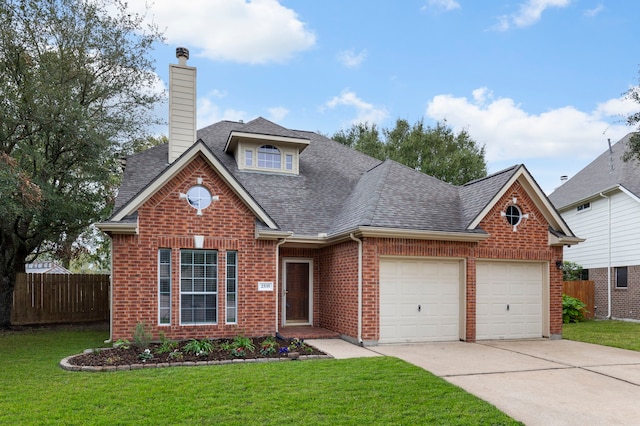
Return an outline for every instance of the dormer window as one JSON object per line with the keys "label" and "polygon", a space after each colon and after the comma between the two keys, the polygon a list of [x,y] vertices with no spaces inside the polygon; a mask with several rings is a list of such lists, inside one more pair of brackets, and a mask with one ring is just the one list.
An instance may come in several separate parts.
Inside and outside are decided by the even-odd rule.
{"label": "dormer window", "polygon": [[264,145],[257,149],[258,167],[259,168],[273,169],[277,170],[281,169],[281,154],[279,149],[274,146],[270,145]]}
{"label": "dormer window", "polygon": [[274,134],[252,133],[237,131],[231,131],[224,151],[235,155],[237,165],[239,170],[279,173],[299,175],[299,163],[300,153],[309,145],[310,140],[287,134],[292,132],[282,128],[283,135]]}

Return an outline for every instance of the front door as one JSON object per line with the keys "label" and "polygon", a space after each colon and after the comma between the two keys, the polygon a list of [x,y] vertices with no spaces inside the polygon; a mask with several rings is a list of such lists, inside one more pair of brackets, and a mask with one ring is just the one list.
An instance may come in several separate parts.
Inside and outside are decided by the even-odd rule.
{"label": "front door", "polygon": [[289,325],[296,324],[311,324],[310,312],[311,300],[310,296],[311,278],[311,260],[304,260],[290,259],[284,261],[284,269],[285,273],[284,282],[284,304],[284,323]]}

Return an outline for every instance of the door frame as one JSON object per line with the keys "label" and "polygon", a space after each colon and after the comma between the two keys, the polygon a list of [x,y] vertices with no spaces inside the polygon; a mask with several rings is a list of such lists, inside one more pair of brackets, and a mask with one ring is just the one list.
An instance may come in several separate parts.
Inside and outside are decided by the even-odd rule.
{"label": "door frame", "polygon": [[[282,259],[282,285],[280,298],[282,302],[281,304],[282,308],[281,314],[282,322],[281,320],[282,326],[309,325],[313,325],[313,258],[307,258],[287,257]],[[307,323],[299,322],[287,323],[286,312],[286,294],[287,284],[286,280],[287,274],[287,265],[290,263],[305,263],[309,265],[309,275],[308,280],[309,286],[308,290],[309,298],[309,318]]]}

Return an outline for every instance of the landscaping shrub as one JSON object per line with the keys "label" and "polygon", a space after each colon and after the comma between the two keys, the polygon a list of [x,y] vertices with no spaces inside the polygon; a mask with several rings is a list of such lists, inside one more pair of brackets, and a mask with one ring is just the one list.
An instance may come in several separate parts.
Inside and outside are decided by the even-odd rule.
{"label": "landscaping shrub", "polygon": [[584,315],[586,311],[586,304],[580,300],[576,298],[563,294],[563,323],[567,324],[579,322],[584,320]]}

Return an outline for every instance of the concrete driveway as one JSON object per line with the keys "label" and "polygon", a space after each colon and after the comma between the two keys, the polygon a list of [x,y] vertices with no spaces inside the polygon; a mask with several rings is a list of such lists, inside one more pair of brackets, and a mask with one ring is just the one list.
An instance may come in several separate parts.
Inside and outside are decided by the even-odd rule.
{"label": "concrete driveway", "polygon": [[421,367],[446,380],[491,403],[514,418],[529,425],[640,425],[640,352],[628,351],[619,349],[564,340],[551,340],[541,339],[522,341],[495,341],[476,343],[459,342],[377,346],[370,349],[380,354],[397,357]]}

